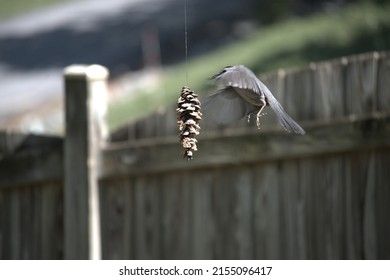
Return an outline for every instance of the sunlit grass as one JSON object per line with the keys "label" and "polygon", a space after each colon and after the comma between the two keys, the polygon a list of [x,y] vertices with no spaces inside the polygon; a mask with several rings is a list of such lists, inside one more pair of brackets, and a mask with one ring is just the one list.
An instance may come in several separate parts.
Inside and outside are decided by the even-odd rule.
{"label": "sunlit grass", "polygon": [[54,4],[62,2],[70,1],[72,0],[17,0],[0,0],[0,20],[2,20],[16,15],[25,12],[44,7]]}
{"label": "sunlit grass", "polygon": [[[317,61],[350,54],[374,50],[381,50],[390,48],[390,6],[359,5],[330,13],[324,13],[306,18],[296,18],[259,30],[249,38],[211,52],[188,62],[189,76],[189,86],[197,92],[202,92],[206,87],[208,78],[226,65],[244,64],[258,73],[275,70],[279,68],[294,67],[304,65],[312,61]],[[159,90],[153,93],[139,92],[127,99],[111,105],[109,115],[109,123],[111,128],[117,127],[132,119],[147,115],[158,108],[174,102],[179,95],[181,88],[185,83],[185,64],[180,64],[164,70],[164,78]]]}

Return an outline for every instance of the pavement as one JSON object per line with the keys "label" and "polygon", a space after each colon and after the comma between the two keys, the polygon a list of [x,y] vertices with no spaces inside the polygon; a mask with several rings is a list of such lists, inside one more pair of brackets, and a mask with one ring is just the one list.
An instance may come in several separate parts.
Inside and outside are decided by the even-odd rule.
{"label": "pavement", "polygon": [[[155,64],[170,65],[184,60],[184,0],[83,0],[68,2],[31,12],[0,22],[0,129],[12,129],[42,133],[60,133],[62,129],[63,114],[62,109],[63,89],[62,74],[63,68],[71,64],[101,64],[109,68],[113,82],[118,78],[131,72],[138,71]],[[241,30],[237,30],[237,24],[254,19],[253,8],[254,0],[187,0],[187,13],[190,53],[190,57],[202,54],[240,37]],[[157,48],[148,48],[144,46],[158,44]]]}

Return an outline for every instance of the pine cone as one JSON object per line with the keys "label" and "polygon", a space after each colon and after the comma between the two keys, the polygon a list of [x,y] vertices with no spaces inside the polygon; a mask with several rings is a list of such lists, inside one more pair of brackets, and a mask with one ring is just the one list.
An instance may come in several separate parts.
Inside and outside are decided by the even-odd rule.
{"label": "pine cone", "polygon": [[198,99],[198,95],[188,88],[189,87],[184,86],[181,91],[181,95],[178,100],[176,112],[177,116],[180,133],[179,135],[181,144],[184,150],[184,155],[182,156],[189,160],[193,158],[193,151],[197,151],[197,141],[195,138],[200,132],[200,127],[199,123],[201,119],[202,114],[200,111],[201,107],[201,103]]}

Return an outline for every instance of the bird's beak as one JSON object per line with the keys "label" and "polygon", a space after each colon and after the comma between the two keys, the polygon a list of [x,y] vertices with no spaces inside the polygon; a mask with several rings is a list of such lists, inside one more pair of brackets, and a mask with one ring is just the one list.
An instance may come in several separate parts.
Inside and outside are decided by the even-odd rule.
{"label": "bird's beak", "polygon": [[206,78],[206,80],[208,84],[212,84],[215,83],[218,76],[218,74],[216,74],[208,78]]}
{"label": "bird's beak", "polygon": [[[211,80],[215,80],[216,79],[224,73],[226,72],[226,68],[225,68],[218,73],[214,75],[209,79]],[[228,67],[230,67],[229,65]]]}
{"label": "bird's beak", "polygon": [[208,78],[209,81],[214,80],[218,77],[219,73],[212,76],[213,77]]}
{"label": "bird's beak", "polygon": [[214,80],[221,74],[219,73],[217,74],[216,74],[210,77],[209,80]]}

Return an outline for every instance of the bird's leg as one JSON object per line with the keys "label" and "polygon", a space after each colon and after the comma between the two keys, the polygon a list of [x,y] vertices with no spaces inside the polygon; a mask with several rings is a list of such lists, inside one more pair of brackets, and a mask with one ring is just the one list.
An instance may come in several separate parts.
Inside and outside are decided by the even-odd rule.
{"label": "bird's leg", "polygon": [[265,101],[262,106],[258,112],[257,114],[256,125],[257,123],[257,128],[260,129],[260,118],[262,115],[261,113],[264,108],[265,108],[266,104]]}

